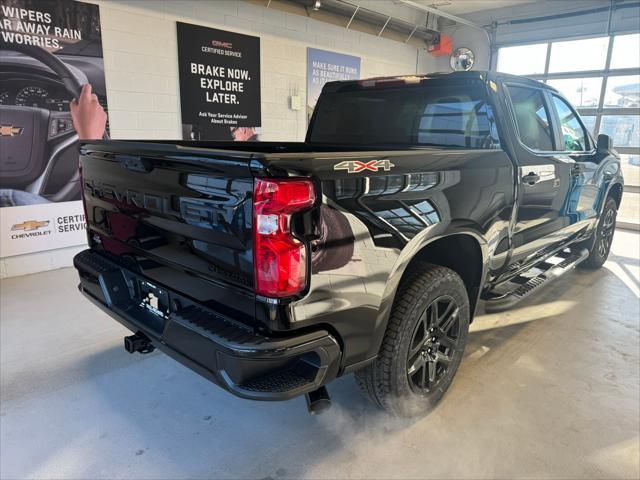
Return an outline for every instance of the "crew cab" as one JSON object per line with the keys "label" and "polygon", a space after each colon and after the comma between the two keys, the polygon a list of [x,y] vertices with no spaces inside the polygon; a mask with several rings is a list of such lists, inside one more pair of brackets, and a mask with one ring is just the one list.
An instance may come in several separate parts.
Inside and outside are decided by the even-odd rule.
{"label": "crew cab", "polygon": [[325,386],[337,377],[354,372],[363,391],[375,404],[398,416],[416,416],[432,408],[448,388],[462,359],[470,324],[480,306],[487,312],[506,310],[575,266],[599,268],[608,256],[623,189],[619,158],[606,134],[594,140],[572,105],[554,88],[525,78],[487,71],[369,79],[326,83],[312,117],[305,143],[239,143],[114,141],[82,143],[80,165],[90,247],[75,257],[82,293],[133,333],[124,339],[127,351],[145,353],[157,348],[239,397],[257,400],[284,400],[305,394],[312,414],[330,405]]}

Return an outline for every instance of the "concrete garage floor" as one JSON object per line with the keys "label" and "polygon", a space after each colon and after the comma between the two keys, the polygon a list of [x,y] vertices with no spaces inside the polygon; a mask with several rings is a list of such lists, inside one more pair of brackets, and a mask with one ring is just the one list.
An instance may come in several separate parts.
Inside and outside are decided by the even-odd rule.
{"label": "concrete garage floor", "polygon": [[516,478],[638,478],[640,474],[639,269],[640,235],[618,230],[609,263],[598,272],[576,271],[508,313],[478,316],[459,375],[445,399],[428,417],[412,421],[392,419],[368,405],[349,376],[332,384],[333,409],[318,418],[307,415],[303,398],[287,403],[255,403],[234,398],[162,354],[128,355],[121,345],[125,330],[78,295],[74,270],[68,269],[6,280],[1,282],[1,358],[0,477],[5,478],[271,478],[460,478],[483,477]]}

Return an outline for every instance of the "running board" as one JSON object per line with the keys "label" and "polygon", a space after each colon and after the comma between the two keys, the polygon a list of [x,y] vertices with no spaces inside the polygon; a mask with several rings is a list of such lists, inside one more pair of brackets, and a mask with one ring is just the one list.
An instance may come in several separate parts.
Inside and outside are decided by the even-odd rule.
{"label": "running board", "polygon": [[[519,285],[512,290],[505,293],[499,293],[494,291],[490,291],[485,298],[485,313],[493,313],[508,310],[544,286],[567,273],[588,257],[589,253],[587,249],[576,251],[567,250],[560,252],[553,257],[533,266],[529,271],[536,269],[542,271],[538,275],[527,277],[525,272],[508,282]],[[560,259],[559,263],[552,263],[553,259]]]}

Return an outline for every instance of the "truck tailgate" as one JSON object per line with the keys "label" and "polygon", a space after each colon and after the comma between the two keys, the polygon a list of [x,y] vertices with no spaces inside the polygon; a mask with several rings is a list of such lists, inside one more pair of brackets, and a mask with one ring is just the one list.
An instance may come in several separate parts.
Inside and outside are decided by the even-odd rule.
{"label": "truck tailgate", "polygon": [[249,324],[254,322],[255,311],[253,287],[252,202],[253,179],[250,168],[251,153],[224,152],[178,146],[174,144],[111,141],[107,143],[86,143],[82,145],[80,162],[89,241],[92,248],[124,266],[141,274],[154,284],[185,293],[191,298],[206,306]]}

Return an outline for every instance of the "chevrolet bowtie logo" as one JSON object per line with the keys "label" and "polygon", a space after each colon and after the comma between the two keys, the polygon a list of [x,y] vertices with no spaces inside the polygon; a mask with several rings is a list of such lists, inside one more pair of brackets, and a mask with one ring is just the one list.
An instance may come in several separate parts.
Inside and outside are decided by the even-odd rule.
{"label": "chevrolet bowtie logo", "polygon": [[25,128],[21,127],[16,127],[12,125],[0,125],[0,136],[4,137],[7,136],[17,136],[21,134]]}
{"label": "chevrolet bowtie logo", "polygon": [[49,225],[50,221],[42,221],[30,220],[24,222],[20,224],[16,224],[12,226],[11,230],[14,231],[20,230],[29,231],[37,230],[39,228],[45,227]]}

